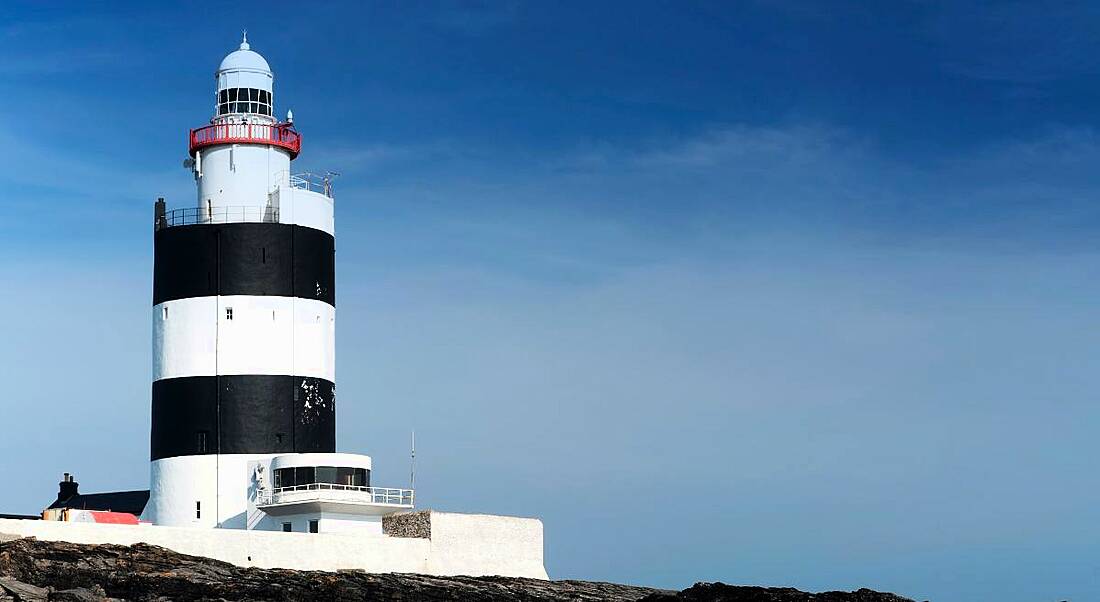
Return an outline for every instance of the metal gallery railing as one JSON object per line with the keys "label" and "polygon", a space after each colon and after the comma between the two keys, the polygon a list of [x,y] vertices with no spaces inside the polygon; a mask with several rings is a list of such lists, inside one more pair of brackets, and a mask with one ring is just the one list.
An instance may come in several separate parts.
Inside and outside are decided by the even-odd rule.
{"label": "metal gallery railing", "polygon": [[412,507],[414,502],[414,490],[407,489],[370,487],[323,483],[314,483],[301,485],[281,487],[260,491],[256,505],[261,506],[315,500],[352,501],[364,503]]}
{"label": "metal gallery railing", "polygon": [[193,207],[176,209],[165,212],[163,216],[156,219],[164,221],[156,225],[158,228],[185,225],[250,222],[265,223],[279,223],[279,210],[274,207],[242,206],[214,206],[205,208]]}
{"label": "metal gallery railing", "polygon": [[330,199],[334,198],[334,177],[339,175],[333,172],[329,172],[325,174],[317,174],[310,172],[302,172],[304,173],[290,174],[288,177],[290,186],[294,188],[322,194]]}
{"label": "metal gallery railing", "polygon": [[301,136],[294,129],[292,124],[288,123],[265,124],[259,123],[218,123],[191,130],[189,137],[189,153],[193,158],[196,151],[209,146],[223,144],[267,144],[283,148],[289,151],[292,158],[299,154],[301,147]]}

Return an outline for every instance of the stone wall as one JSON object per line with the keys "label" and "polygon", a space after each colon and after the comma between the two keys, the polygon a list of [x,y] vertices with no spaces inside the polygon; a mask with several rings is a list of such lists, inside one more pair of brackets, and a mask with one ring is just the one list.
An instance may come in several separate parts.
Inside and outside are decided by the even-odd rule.
{"label": "stone wall", "polygon": [[431,538],[431,527],[430,510],[420,511],[392,514],[383,517],[382,522],[383,533],[388,536],[406,538]]}

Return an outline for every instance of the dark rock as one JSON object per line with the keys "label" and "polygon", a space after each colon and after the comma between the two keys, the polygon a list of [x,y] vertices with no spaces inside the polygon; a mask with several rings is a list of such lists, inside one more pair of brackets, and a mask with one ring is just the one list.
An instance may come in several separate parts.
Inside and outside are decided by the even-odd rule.
{"label": "dark rock", "polygon": [[185,555],[152,545],[89,545],[21,539],[0,544],[0,602],[45,601],[87,602],[109,600],[140,602],[183,601],[246,601],[275,600],[411,602],[477,602],[500,601],[531,602],[680,602],[710,601],[753,602],[907,602],[901,597],[868,591],[809,594],[791,589],[738,587],[721,584],[699,584],[680,593],[632,586],[582,581],[552,581],[498,577],[440,577],[411,574],[375,574],[358,571],[331,572],[244,568],[216,560]]}
{"label": "dark rock", "polygon": [[109,600],[101,589],[74,588],[70,589],[51,592],[48,599],[51,602],[103,602]]}
{"label": "dark rock", "polygon": [[724,584],[725,583],[698,583],[691,587],[680,592],[661,592],[648,595],[639,602],[913,602],[912,600],[889,593],[882,593],[867,589],[861,589],[851,592],[838,592],[809,593],[792,588],[774,588],[750,586],[737,586]]}
{"label": "dark rock", "polygon": [[47,588],[39,587],[18,581],[18,580],[5,577],[0,577],[0,591],[18,602],[45,602],[48,598],[49,591]]}

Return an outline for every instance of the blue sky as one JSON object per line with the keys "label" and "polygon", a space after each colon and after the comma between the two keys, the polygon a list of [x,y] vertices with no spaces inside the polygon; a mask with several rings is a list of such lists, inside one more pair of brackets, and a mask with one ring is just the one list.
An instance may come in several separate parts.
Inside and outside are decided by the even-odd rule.
{"label": "blue sky", "polygon": [[704,579],[822,589],[870,587],[933,600],[1100,598],[1100,486],[1092,466],[1100,446],[1098,294],[1100,23],[1097,5],[951,2],[823,3],[779,0],[735,3],[355,3],[195,5],[6,3],[0,10],[0,269],[5,395],[0,398],[3,511],[36,512],[51,500],[61,471],[74,472],[86,491],[147,486],[152,201],[164,195],[173,208],[193,203],[194,185],[185,169],[186,132],[210,117],[213,71],[244,29],[275,70],[277,111],[292,108],[305,142],[298,168],[341,171],[337,192],[339,447],[374,455],[377,484],[407,483],[409,430],[418,431],[418,502],[432,508],[541,516],[550,575],[679,587]]}

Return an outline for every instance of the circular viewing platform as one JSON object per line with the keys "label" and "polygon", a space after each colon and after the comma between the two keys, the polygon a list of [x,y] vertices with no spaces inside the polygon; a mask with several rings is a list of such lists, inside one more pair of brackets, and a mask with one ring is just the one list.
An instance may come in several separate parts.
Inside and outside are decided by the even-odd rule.
{"label": "circular viewing platform", "polygon": [[288,123],[279,123],[270,125],[245,123],[243,124],[214,124],[191,130],[189,137],[189,153],[193,156],[196,151],[209,146],[224,144],[267,144],[289,150],[292,160],[299,154],[301,146],[301,135]]}

